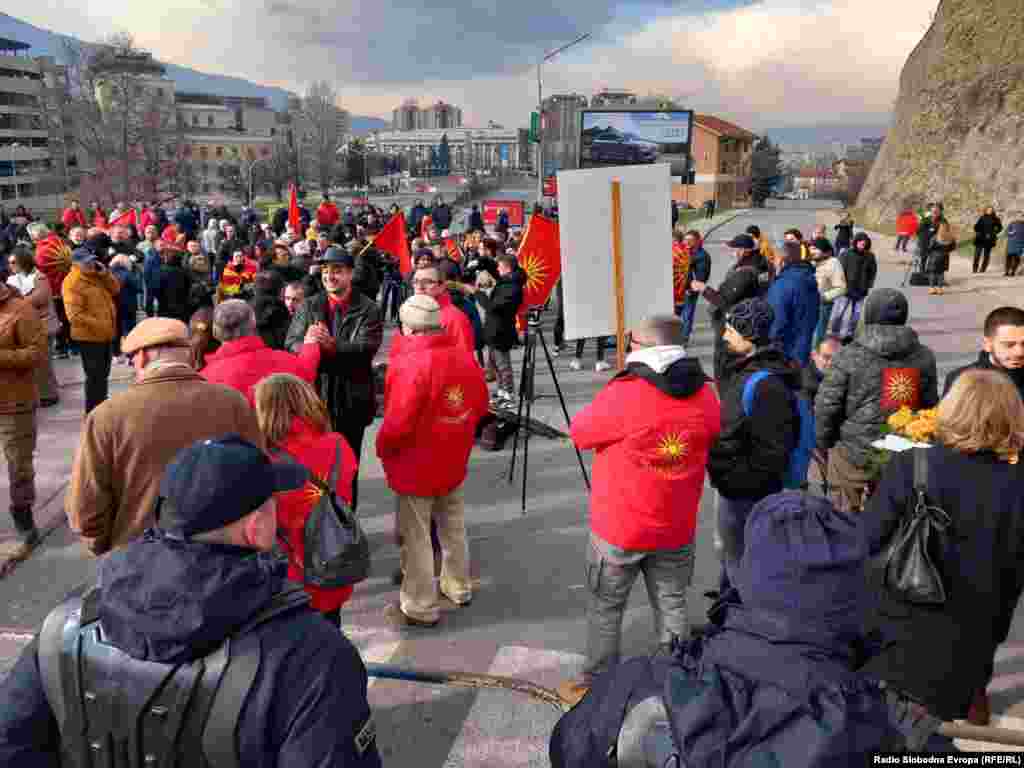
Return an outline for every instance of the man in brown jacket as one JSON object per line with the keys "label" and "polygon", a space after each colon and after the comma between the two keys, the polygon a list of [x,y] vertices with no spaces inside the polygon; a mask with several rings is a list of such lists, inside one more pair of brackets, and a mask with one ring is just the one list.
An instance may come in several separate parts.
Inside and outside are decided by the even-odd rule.
{"label": "man in brown jacket", "polygon": [[34,369],[42,364],[48,350],[45,331],[31,303],[7,285],[0,284],[0,439],[9,475],[10,511],[20,538],[19,549],[24,550],[33,547],[38,538],[32,515],[32,506],[35,500],[33,454],[36,443],[36,414],[37,392]]}
{"label": "man in brown jacket", "polygon": [[71,338],[77,343],[85,376],[85,415],[89,414],[95,407],[107,399],[112,358],[112,342],[115,336],[117,319],[115,297],[120,292],[120,284],[89,247],[85,246],[73,251],[71,271],[62,284],[63,303],[71,328]]}
{"label": "man in brown jacket", "polygon": [[136,385],[99,405],[85,420],[65,504],[70,526],[94,554],[101,555],[130,541],[154,524],[153,510],[164,469],[178,451],[198,441],[235,433],[260,446],[264,445],[254,412],[242,395],[227,387],[207,382],[192,368],[187,327],[177,319],[149,318],[140,323],[122,342],[122,352],[128,357],[136,372]]}

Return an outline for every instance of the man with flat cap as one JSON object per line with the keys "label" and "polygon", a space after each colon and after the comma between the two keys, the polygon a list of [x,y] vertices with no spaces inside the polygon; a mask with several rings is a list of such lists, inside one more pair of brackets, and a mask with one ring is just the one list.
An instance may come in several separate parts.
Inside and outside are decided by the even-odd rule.
{"label": "man with flat cap", "polygon": [[187,766],[333,766],[337,768],[380,768],[374,724],[367,699],[367,670],[352,644],[310,607],[302,586],[288,585],[284,563],[271,554],[277,532],[275,493],[298,489],[308,480],[307,470],[291,462],[271,462],[260,447],[234,434],[195,442],[173,455],[159,485],[158,527],[100,561],[98,587],[57,607],[47,618],[37,640],[30,644],[0,688],[0,765],[49,766],[141,764]]}
{"label": "man with flat cap", "polygon": [[199,440],[236,433],[261,446],[262,438],[254,413],[243,396],[228,387],[207,382],[192,368],[187,325],[172,318],[149,318],[138,324],[122,342],[122,351],[135,369],[136,385],[97,406],[85,420],[65,502],[69,525],[96,556],[129,543],[153,523],[153,513],[162,472],[177,452]]}
{"label": "man with flat cap", "polygon": [[[383,327],[379,309],[375,301],[363,295],[353,284],[355,261],[352,254],[337,246],[331,246],[316,263],[321,267],[320,275],[325,291],[308,298],[293,316],[286,341],[286,349],[299,355],[304,344],[318,344],[321,354],[318,377],[320,393],[326,404],[335,430],[343,435],[359,461],[365,431],[376,416],[375,378],[372,369],[372,362],[383,341]],[[358,500],[358,472],[353,481],[352,506],[356,508]]]}

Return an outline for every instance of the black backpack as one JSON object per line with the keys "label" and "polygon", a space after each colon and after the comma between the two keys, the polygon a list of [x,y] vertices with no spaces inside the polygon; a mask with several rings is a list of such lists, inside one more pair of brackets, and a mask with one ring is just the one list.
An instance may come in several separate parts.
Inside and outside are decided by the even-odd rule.
{"label": "black backpack", "polygon": [[[301,564],[293,560],[291,550],[283,536],[279,534],[278,539],[291,562],[302,570],[304,585],[330,589],[350,586],[367,579],[370,568],[370,557],[368,541],[353,510],[334,493],[341,461],[341,445],[339,441],[328,481],[325,482],[310,471],[309,480],[319,493],[318,498],[306,519],[304,527],[304,558]],[[284,450],[278,451],[300,464]]]}
{"label": "black backpack", "polygon": [[200,768],[240,768],[236,734],[242,710],[261,665],[260,643],[247,643],[244,654],[232,651],[237,639],[281,615],[308,608],[309,598],[302,586],[294,585],[277,594],[266,607],[232,634],[212,654],[187,662],[172,664],[135,659],[107,642],[98,618],[98,590],[93,589],[82,597],[66,601],[47,616],[39,636],[38,665],[46,697],[61,732],[63,768],[126,767],[140,765]]}

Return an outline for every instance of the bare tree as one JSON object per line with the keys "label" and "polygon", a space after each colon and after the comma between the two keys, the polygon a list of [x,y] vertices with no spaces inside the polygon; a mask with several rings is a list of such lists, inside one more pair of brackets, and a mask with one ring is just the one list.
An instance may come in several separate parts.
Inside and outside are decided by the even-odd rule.
{"label": "bare tree", "polygon": [[303,154],[313,166],[313,174],[317,177],[322,192],[326,193],[335,177],[338,163],[338,150],[344,141],[340,129],[340,111],[337,105],[337,92],[325,81],[318,81],[310,84],[302,104],[302,112],[297,130],[298,137],[304,145]]}
{"label": "bare tree", "polygon": [[254,169],[254,186],[266,186],[272,188],[278,201],[283,200],[285,187],[295,178],[295,171],[296,161],[294,153],[284,141],[275,141],[265,159]]}
{"label": "bare tree", "polygon": [[92,45],[65,38],[63,43],[68,82],[68,111],[74,127],[79,157],[88,172],[82,183],[82,195],[108,203],[177,194],[196,185],[187,156],[182,127],[176,124],[172,86],[163,87],[153,81],[164,73],[164,68],[148,54],[135,48],[131,36],[123,33],[110,37],[104,44]]}

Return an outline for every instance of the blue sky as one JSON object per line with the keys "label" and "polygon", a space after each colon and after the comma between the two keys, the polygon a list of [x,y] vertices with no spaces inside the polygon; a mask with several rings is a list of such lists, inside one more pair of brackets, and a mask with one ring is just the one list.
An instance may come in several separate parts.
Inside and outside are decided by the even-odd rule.
{"label": "blue sky", "polygon": [[312,80],[324,78],[338,86],[345,107],[358,114],[386,116],[405,98],[442,99],[463,106],[467,121],[480,126],[492,120],[509,125],[525,125],[536,102],[536,61],[542,53],[588,30],[594,37],[544,66],[544,93],[576,91],[587,96],[606,86],[671,96],[687,107],[719,115],[759,132],[777,126],[886,120],[896,96],[899,70],[926,27],[938,0],[629,0],[450,0],[440,4],[409,0],[167,0],[158,7],[133,0],[80,0],[72,5],[56,0],[6,0],[4,11],[41,27],[95,41],[115,31],[131,31],[138,43],[165,61],[300,91]]}

